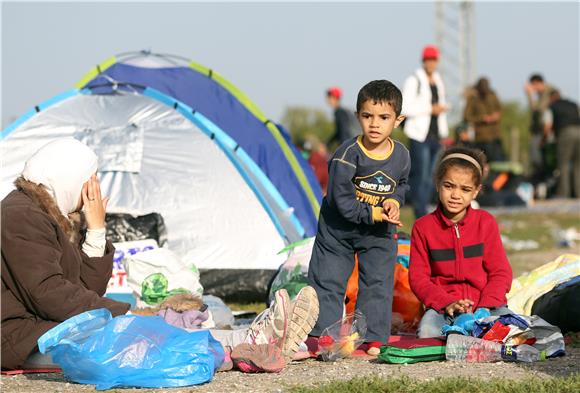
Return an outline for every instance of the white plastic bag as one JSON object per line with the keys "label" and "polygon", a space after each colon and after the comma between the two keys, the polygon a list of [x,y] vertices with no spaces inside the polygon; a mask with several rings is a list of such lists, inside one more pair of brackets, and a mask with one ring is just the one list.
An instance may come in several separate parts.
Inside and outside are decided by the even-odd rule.
{"label": "white plastic bag", "polygon": [[124,257],[123,263],[127,276],[127,282],[137,301],[136,307],[150,307],[158,304],[168,297],[177,293],[188,292],[201,297],[203,293],[203,288],[199,280],[199,271],[195,265],[188,266],[173,252],[165,248],[159,248]]}

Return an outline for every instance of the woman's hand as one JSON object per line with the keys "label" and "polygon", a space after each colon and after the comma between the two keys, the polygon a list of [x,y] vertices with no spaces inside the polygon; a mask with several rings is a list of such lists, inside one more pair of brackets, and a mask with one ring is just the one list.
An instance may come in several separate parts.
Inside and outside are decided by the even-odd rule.
{"label": "woman's hand", "polygon": [[109,199],[108,197],[102,198],[101,194],[100,185],[96,174],[93,174],[89,180],[84,184],[81,193],[84,207],[84,211],[88,229],[101,229],[105,227],[105,215],[106,209]]}

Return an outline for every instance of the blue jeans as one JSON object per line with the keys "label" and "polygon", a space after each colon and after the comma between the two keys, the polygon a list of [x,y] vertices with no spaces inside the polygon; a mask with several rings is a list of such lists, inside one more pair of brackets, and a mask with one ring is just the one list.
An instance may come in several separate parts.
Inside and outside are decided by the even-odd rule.
{"label": "blue jeans", "polygon": [[411,167],[409,179],[411,201],[416,219],[417,219],[427,214],[427,208],[432,199],[433,191],[433,176],[434,168],[441,146],[438,141],[432,138],[428,138],[423,142],[419,142],[411,139],[410,149]]}
{"label": "blue jeans", "polygon": [[[428,309],[423,316],[420,322],[417,332],[417,336],[420,338],[424,338],[437,337],[442,335],[441,330],[444,325],[453,323],[454,318],[449,316],[444,313],[441,313],[433,309]],[[505,306],[500,306],[502,307],[490,308],[490,312],[491,316],[500,316],[506,314],[514,314],[511,310]]]}

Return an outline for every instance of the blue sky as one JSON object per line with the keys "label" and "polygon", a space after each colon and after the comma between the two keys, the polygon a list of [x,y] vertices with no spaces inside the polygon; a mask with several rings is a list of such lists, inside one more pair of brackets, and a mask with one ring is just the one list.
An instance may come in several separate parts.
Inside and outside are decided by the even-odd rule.
{"label": "blue sky", "polygon": [[[273,120],[278,121],[287,106],[300,105],[325,109],[324,89],[333,84],[344,88],[346,105],[353,107],[359,87],[371,80],[385,78],[401,85],[408,74],[418,67],[421,47],[434,41],[434,6],[432,2],[403,3],[393,2],[350,3],[268,2],[247,3],[241,2],[218,3],[200,2],[155,3],[123,2],[56,3],[44,1],[39,3],[3,2],[1,14],[2,106],[2,127],[38,103],[72,87],[92,66],[117,53],[145,49],[187,57],[216,70],[240,88]],[[540,72],[566,96],[578,100],[580,87],[579,76],[579,4],[575,2],[475,2],[478,75],[487,75],[502,99],[524,102],[523,84],[531,73]]]}

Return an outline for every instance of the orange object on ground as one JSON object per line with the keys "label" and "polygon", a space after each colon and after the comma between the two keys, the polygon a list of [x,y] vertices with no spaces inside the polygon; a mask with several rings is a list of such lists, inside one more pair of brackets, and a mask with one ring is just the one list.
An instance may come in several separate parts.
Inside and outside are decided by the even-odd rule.
{"label": "orange object on ground", "polygon": [[355,264],[352,272],[347,284],[347,288],[345,297],[345,301],[346,315],[353,313],[355,312],[358,292],[358,280],[359,276],[358,271],[358,257],[355,253]]}
{"label": "orange object on ground", "polygon": [[423,307],[421,303],[410,288],[409,279],[409,270],[397,262],[395,265],[394,284],[392,314],[392,331],[399,332],[415,332],[418,325],[423,314]]}
{"label": "orange object on ground", "polygon": [[507,182],[509,178],[509,174],[506,172],[502,172],[493,180],[492,185],[492,190],[497,191],[503,188],[503,187]]}

